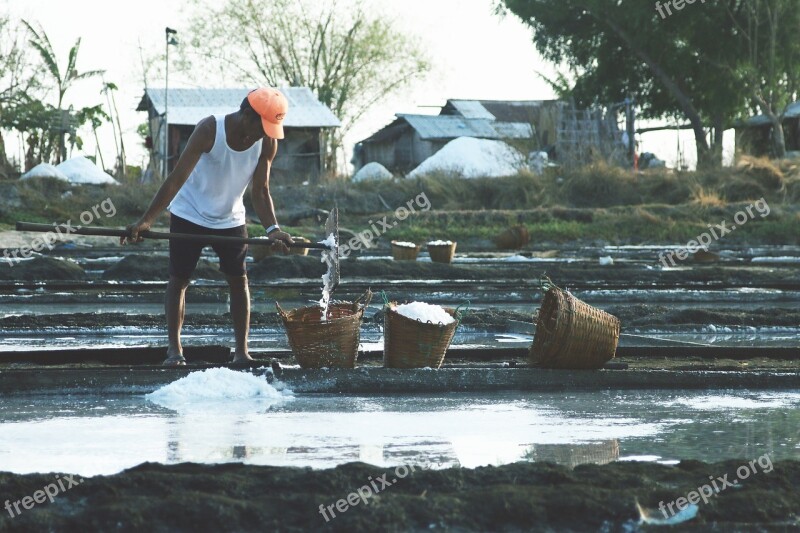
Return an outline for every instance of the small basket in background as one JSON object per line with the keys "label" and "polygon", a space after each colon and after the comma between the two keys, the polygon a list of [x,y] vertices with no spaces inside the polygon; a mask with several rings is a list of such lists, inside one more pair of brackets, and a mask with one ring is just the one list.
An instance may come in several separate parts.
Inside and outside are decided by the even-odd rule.
{"label": "small basket in background", "polygon": [[453,317],[454,321],[446,325],[439,323],[424,322],[404,316],[396,311],[397,302],[387,303],[384,307],[384,366],[388,368],[440,368],[443,362],[448,348],[454,337],[457,328],[463,316],[460,309],[443,308],[449,315]]}
{"label": "small basket in background", "polygon": [[522,225],[517,225],[511,227],[497,235],[492,239],[498,249],[508,250],[519,249],[530,243],[530,235],[526,226]]}
{"label": "small basket in background", "polygon": [[431,261],[450,264],[454,257],[457,244],[456,242],[446,241],[427,242],[427,249],[430,255]]}
{"label": "small basket in background", "polygon": [[333,301],[329,304],[326,322],[322,320],[322,309],[318,306],[303,307],[286,312],[276,303],[280,315],[293,353],[302,368],[321,368],[325,367],[354,368],[357,359],[360,336],[360,327],[364,312],[372,296],[372,292],[368,291],[354,302]]}
{"label": "small basket in background", "polygon": [[[258,262],[267,257],[275,255],[275,252],[271,245],[250,245],[248,248],[255,262]],[[307,256],[310,249],[297,247],[298,248],[289,248],[289,255],[298,255]],[[303,237],[293,237],[294,242],[308,243],[312,242],[308,239]]]}
{"label": "small basket in background", "polygon": [[552,285],[546,292],[536,320],[536,328],[534,340],[529,351],[530,364],[544,368],[561,369],[598,369],[614,357],[620,334],[620,322],[617,317],[593,307],[578,299],[568,292]]}
{"label": "small basket in background", "polygon": [[408,243],[393,241],[391,243],[392,256],[394,260],[407,260],[416,261],[421,246],[412,243]]}

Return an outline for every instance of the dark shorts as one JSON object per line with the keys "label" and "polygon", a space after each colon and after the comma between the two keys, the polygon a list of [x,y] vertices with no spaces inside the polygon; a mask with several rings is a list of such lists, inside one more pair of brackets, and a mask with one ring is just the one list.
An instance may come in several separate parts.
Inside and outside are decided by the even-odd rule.
{"label": "dark shorts", "polygon": [[[169,245],[169,276],[184,279],[190,279],[195,269],[204,247],[210,245],[219,258],[220,271],[229,276],[240,277],[246,275],[246,262],[247,244],[215,244],[170,240]],[[226,229],[213,229],[200,226],[171,213],[170,218],[170,233],[200,234],[222,236],[247,237],[247,230],[245,225]]]}

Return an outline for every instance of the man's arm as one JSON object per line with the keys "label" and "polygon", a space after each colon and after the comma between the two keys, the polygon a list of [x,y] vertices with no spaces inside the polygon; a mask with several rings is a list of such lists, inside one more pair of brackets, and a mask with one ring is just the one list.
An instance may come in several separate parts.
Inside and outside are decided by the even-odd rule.
{"label": "man's arm", "polygon": [[[251,194],[254,209],[264,227],[269,228],[278,225],[273,202],[270,192],[269,185],[271,166],[277,152],[278,141],[268,137],[262,141],[262,151],[252,179]],[[284,253],[289,250],[282,243],[293,243],[291,236],[277,228],[269,232],[268,236],[272,239],[279,241]]]}
{"label": "man's arm", "polygon": [[161,186],[146,211],[138,221],[126,227],[132,235],[128,238],[120,237],[120,244],[140,242],[144,240],[138,234],[149,229],[154,221],[170,203],[187,180],[203,153],[208,153],[213,147],[216,131],[216,124],[213,117],[206,117],[195,128],[189,139],[186,147],[182,153],[175,167]]}

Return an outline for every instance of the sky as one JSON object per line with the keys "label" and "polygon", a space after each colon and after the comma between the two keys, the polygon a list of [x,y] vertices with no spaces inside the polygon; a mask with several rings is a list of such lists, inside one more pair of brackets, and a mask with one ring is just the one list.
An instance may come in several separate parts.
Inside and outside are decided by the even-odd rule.
{"label": "sky", "polygon": [[[376,105],[351,131],[344,144],[349,147],[391,121],[395,113],[436,113],[448,98],[483,99],[548,99],[554,97],[552,90],[537,72],[551,77],[557,68],[542,59],[533,46],[530,30],[512,15],[501,17],[494,14],[494,0],[363,0],[367,9],[390,16],[399,29],[413,36],[427,52],[432,62],[431,73],[423,80]],[[120,87],[116,95],[129,164],[144,165],[148,156],[135,129],[146,120],[146,113],[134,111],[144,91],[140,50],[151,56],[164,48],[164,27],[178,29],[178,39],[189,23],[188,2],[179,0],[34,0],[0,0],[0,9],[42,25],[63,65],[69,49],[78,37],[82,38],[77,70],[105,70],[105,80]],[[641,150],[653,152],[674,166],[678,146],[683,145],[691,165],[694,159],[694,145],[690,133],[665,132],[645,135]],[[67,95],[67,102],[78,107],[106,102],[98,79],[79,82]],[[99,148],[109,167],[115,153],[113,132],[109,124],[99,130]],[[195,83],[171,70],[169,87],[195,87]],[[89,132],[83,132],[84,155],[96,155],[97,147]],[[163,86],[163,80],[150,79],[151,86]],[[218,80],[213,80],[213,86],[225,86]],[[731,150],[729,133],[725,145]]]}

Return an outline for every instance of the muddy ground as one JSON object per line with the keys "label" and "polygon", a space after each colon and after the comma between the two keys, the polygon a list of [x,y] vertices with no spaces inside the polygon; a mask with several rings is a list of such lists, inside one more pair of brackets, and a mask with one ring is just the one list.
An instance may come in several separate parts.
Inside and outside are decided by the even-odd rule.
{"label": "muddy ground", "polygon": [[[313,531],[324,530],[355,532],[396,531],[631,531],[642,522],[637,502],[649,516],[664,519],[658,503],[668,504],[708,483],[710,477],[737,480],[737,468],[749,463],[746,458],[711,464],[687,460],[675,466],[633,462],[578,466],[572,469],[547,463],[521,462],[498,467],[417,471],[401,478],[406,471],[353,463],[326,470],[234,464],[213,465],[183,464],[167,466],[147,463],[115,475],[88,478],[54,498],[11,518],[6,510],[0,509],[0,531]],[[800,462],[786,461],[773,464],[770,473],[756,465],[758,472],[709,498],[707,504],[700,500],[697,517],[680,525],[679,531],[787,531],[800,529]],[[0,474],[0,498],[14,501],[35,493],[55,480],[53,474],[20,475]],[[336,509],[336,503],[385,474],[388,485],[375,481],[381,491],[363,501],[354,496],[344,513]],[[333,507],[327,511],[328,522],[320,512],[320,505]],[[640,530],[666,530],[657,526],[640,525]]]}

